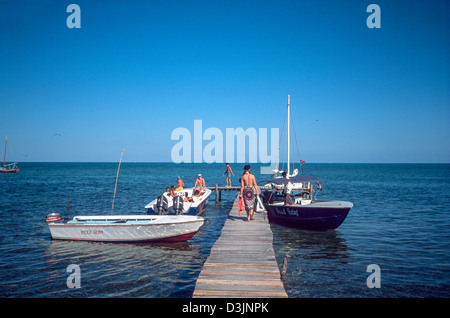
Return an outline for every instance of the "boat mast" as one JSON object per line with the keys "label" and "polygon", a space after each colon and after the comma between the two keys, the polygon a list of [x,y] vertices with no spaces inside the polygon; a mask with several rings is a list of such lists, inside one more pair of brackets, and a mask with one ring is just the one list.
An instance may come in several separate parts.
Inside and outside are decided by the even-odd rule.
{"label": "boat mast", "polygon": [[124,150],[123,148],[121,154],[121,155],[118,167],[116,178],[114,193],[113,200],[112,204],[111,215],[113,214],[114,203],[116,194],[117,187],[117,183],[119,174],[120,168],[121,163]]}
{"label": "boat mast", "polygon": [[7,142],[7,135],[6,133],[5,144],[4,159],[3,167],[5,167],[6,156]]}
{"label": "boat mast", "polygon": [[288,95],[287,114],[287,176],[291,175],[290,174],[290,95]]}

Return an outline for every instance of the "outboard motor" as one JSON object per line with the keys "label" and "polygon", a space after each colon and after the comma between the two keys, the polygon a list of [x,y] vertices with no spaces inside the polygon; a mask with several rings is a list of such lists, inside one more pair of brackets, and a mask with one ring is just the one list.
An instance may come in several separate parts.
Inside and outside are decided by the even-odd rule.
{"label": "outboard motor", "polygon": [[62,221],[61,214],[59,213],[51,213],[46,215],[46,222],[49,223],[61,223]]}
{"label": "outboard motor", "polygon": [[183,205],[184,201],[183,197],[179,196],[177,196],[173,198],[173,208],[176,215],[182,214],[183,212]]}
{"label": "outboard motor", "polygon": [[160,215],[163,215],[167,213],[168,205],[168,200],[166,196],[165,195],[161,195],[161,196],[157,198],[156,208]]}

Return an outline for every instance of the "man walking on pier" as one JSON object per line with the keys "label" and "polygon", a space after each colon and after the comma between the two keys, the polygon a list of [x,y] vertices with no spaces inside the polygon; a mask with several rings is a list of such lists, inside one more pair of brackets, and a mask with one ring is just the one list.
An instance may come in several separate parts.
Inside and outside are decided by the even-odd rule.
{"label": "man walking on pier", "polygon": [[227,162],[226,165],[227,168],[224,174],[223,175],[224,177],[226,173],[226,185],[227,183],[226,187],[231,187],[231,175],[235,176],[234,173],[233,173],[231,168]]}
{"label": "man walking on pier", "polygon": [[240,197],[242,197],[244,201],[248,221],[253,220],[253,212],[255,200],[256,199],[255,192],[256,190],[256,195],[259,195],[258,187],[256,183],[255,176],[251,174],[250,169],[250,165],[245,165],[243,174],[240,181],[241,181]]}

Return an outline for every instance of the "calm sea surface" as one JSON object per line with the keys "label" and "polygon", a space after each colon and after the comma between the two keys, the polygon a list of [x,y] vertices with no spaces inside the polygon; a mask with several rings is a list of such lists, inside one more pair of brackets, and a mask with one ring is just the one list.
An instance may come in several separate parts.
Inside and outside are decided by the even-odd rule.
{"label": "calm sea surface", "polygon": [[[317,198],[347,200],[355,204],[344,223],[335,231],[313,232],[272,225],[274,236],[274,248],[279,265],[287,257],[288,267],[284,283],[289,297],[450,297],[450,165],[442,164],[417,165],[413,164],[305,164],[305,174],[324,178],[324,189]],[[44,218],[47,213],[58,212],[65,216],[110,214],[118,163],[21,163],[19,174],[0,174],[0,297],[191,297],[197,278],[214,242],[218,238],[233,201],[233,193],[222,193],[222,203],[215,204],[213,193],[205,216],[206,222],[193,238],[184,243],[127,244],[52,241]],[[176,175],[181,176],[187,186],[193,185],[197,174],[202,173],[208,186],[225,185],[224,164],[123,163],[120,172],[113,214],[143,213],[145,205],[161,193],[165,187],[176,183]],[[70,264],[79,264],[81,271],[81,288],[71,289],[67,287],[66,281],[70,274],[66,270]],[[372,272],[366,272],[370,264],[378,264],[380,288],[368,288],[367,281]],[[236,186],[244,164],[230,164],[236,176],[231,180]],[[259,173],[259,165],[253,164],[252,169],[259,181],[268,177]],[[68,197],[70,192],[70,207],[68,212]]]}

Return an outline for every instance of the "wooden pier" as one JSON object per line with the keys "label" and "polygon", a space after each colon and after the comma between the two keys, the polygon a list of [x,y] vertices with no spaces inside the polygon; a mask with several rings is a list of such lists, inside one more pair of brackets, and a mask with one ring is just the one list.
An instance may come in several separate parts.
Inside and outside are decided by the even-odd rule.
{"label": "wooden pier", "polygon": [[209,189],[213,191],[215,191],[215,200],[216,202],[221,201],[222,193],[222,191],[240,191],[240,186],[238,187],[220,187],[216,184],[215,183],[215,187],[206,187]]}
{"label": "wooden pier", "polygon": [[246,211],[242,211],[239,217],[238,212],[238,206],[239,198],[237,197],[222,230],[221,235],[212,248],[210,255],[206,261],[201,272],[198,277],[193,295],[194,298],[205,297],[243,297],[247,298],[258,297],[271,298],[288,297],[283,285],[272,245],[273,241],[273,235],[265,213],[254,213],[254,220],[247,221]]}

